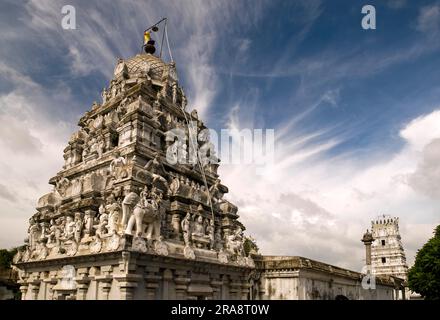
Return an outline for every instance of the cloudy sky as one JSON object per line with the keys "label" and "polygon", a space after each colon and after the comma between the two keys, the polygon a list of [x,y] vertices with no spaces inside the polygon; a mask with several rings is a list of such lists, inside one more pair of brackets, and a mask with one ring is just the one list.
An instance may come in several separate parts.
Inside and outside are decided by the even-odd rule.
{"label": "cloudy sky", "polygon": [[[80,116],[100,99],[100,90],[107,85],[118,57],[127,58],[139,52],[144,29],[162,17],[169,17],[169,37],[181,84],[188,95],[190,108],[196,108],[208,126],[218,130],[224,128],[259,128],[275,130],[275,164],[258,171],[251,165],[224,165],[221,169],[222,181],[231,189],[228,198],[238,204],[242,220],[265,254],[299,255],[357,270],[363,266],[364,251],[360,238],[372,219],[381,214],[399,216],[402,238],[410,265],[417,249],[432,235],[433,228],[439,223],[440,202],[440,1],[369,0],[377,9],[377,29],[366,31],[361,28],[361,9],[366,1],[243,1],[170,1],[108,1],[2,0],[0,4],[0,223],[0,248],[20,245],[26,236],[27,220],[35,211],[36,200],[51,189],[46,181],[60,170],[63,162],[62,151]],[[76,7],[76,30],[63,30],[61,9],[66,3]]]}

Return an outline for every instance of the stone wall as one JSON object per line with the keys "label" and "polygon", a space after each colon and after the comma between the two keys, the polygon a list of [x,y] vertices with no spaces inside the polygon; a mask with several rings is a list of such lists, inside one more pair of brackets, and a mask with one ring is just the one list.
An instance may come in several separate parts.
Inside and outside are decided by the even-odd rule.
{"label": "stone wall", "polygon": [[54,299],[101,300],[146,300],[169,299],[229,299],[236,300],[249,298],[249,276],[251,269],[244,267],[234,267],[226,265],[166,257],[160,257],[152,255],[132,252],[116,252],[109,254],[96,255],[94,262],[76,257],[51,262],[49,266],[43,262],[27,263],[25,272],[20,273],[20,288],[23,300],[50,300]]}
{"label": "stone wall", "polygon": [[399,298],[400,287],[391,280],[376,278],[376,289],[364,289],[361,284],[362,280],[365,275],[301,257],[273,257],[269,256],[256,259],[256,263],[257,269],[260,274],[260,280],[259,299],[266,300],[333,300],[338,299],[361,300],[390,300]]}

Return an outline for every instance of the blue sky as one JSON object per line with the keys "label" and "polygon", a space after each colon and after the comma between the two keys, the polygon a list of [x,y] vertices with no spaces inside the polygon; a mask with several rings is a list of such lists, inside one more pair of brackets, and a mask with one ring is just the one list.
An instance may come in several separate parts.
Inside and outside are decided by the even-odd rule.
{"label": "blue sky", "polygon": [[[0,5],[0,122],[0,145],[4,151],[0,178],[0,205],[3,217],[0,247],[20,244],[25,234],[25,222],[32,213],[37,199],[48,190],[47,180],[61,168],[63,149],[79,118],[100,96],[101,89],[107,85],[118,57],[127,58],[139,52],[144,28],[166,15],[169,19],[169,37],[181,84],[189,98],[189,106],[197,108],[207,125],[215,129],[232,127],[276,129],[277,163],[263,177],[256,175],[253,167],[225,166],[221,169],[223,180],[230,188],[230,198],[238,203],[243,220],[266,253],[300,255],[360,270],[363,253],[359,239],[370,220],[383,213],[401,217],[403,239],[410,260],[438,222],[440,187],[437,183],[440,133],[438,128],[440,97],[440,1],[384,1],[138,1],[2,1]],[[376,7],[377,30],[361,29],[361,9],[367,3]],[[61,9],[66,3],[76,7],[77,30],[63,30]],[[284,229],[277,226],[284,221]]]}

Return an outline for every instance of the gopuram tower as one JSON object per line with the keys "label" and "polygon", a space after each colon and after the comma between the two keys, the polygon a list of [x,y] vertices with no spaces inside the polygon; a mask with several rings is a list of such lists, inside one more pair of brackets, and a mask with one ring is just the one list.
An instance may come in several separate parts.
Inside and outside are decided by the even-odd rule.
{"label": "gopuram tower", "polygon": [[405,253],[403,247],[399,230],[399,219],[384,215],[372,222],[372,237],[374,240],[371,247],[371,251],[372,273],[378,275],[389,275],[398,277],[405,280],[407,279],[407,274],[408,270]]}
{"label": "gopuram tower", "polygon": [[128,59],[118,59],[113,78],[102,93],[102,104],[94,103],[91,109],[79,121],[79,130],[72,135],[64,151],[64,167],[48,182],[54,186],[53,191],[41,197],[38,201],[36,212],[30,219],[26,243],[14,259],[14,266],[18,269],[22,299],[125,299],[248,299],[250,290],[249,281],[254,269],[254,260],[246,255],[244,248],[244,227],[238,220],[237,207],[222,197],[229,189],[221,183],[217,174],[218,160],[211,148],[206,128],[194,109],[191,113],[186,111],[187,99],[177,80],[175,64],[165,62],[154,54],[154,42],[148,38],[144,46],[145,52]]}

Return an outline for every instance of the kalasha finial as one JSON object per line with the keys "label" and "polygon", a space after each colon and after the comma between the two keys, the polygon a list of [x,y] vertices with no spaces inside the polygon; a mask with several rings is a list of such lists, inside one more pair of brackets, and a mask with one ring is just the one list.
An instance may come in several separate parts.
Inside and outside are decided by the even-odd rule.
{"label": "kalasha finial", "polygon": [[361,241],[365,243],[370,243],[374,241],[374,239],[372,233],[367,229],[366,233],[364,234],[362,239]]}

